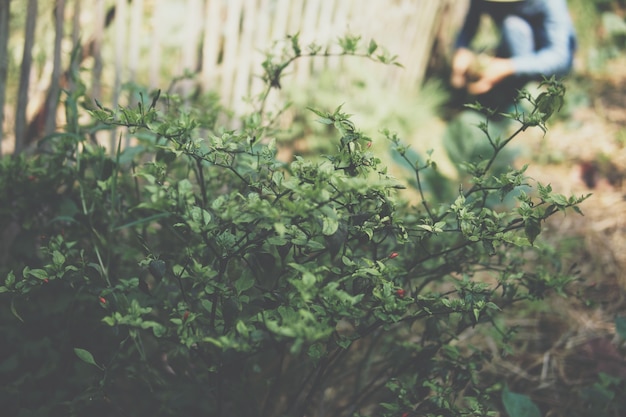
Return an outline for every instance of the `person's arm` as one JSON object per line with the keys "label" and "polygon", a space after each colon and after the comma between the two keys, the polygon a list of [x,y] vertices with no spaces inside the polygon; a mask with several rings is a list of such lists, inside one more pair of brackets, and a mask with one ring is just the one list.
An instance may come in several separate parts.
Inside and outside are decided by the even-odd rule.
{"label": "person's arm", "polygon": [[546,44],[534,53],[526,55],[513,57],[511,60],[514,73],[518,75],[539,76],[538,75],[548,76],[563,74],[570,70],[571,62],[571,47],[570,43],[573,30],[566,0],[544,0],[546,14],[542,29],[544,33]]}
{"label": "person's arm", "polygon": [[474,55],[469,48],[470,44],[478,29],[481,13],[479,5],[479,0],[471,0],[471,2],[463,25],[457,37],[455,45],[455,52],[452,59],[451,75],[450,82],[453,87],[458,88],[464,87],[467,83],[466,74],[474,58]]}
{"label": "person's arm", "polygon": [[483,70],[479,79],[467,85],[467,90],[470,94],[479,95],[486,93],[491,90],[494,86],[510,76],[515,74],[515,69],[513,65],[513,60],[509,58],[499,58],[491,58]]}

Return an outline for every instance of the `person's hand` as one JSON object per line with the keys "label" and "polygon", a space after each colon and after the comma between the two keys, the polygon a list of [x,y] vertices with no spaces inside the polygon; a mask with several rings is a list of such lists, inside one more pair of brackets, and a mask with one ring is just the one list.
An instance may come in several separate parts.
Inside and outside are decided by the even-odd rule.
{"label": "person's hand", "polygon": [[455,53],[452,60],[452,72],[450,82],[453,87],[459,89],[465,87],[467,84],[467,74],[468,70],[475,58],[473,52],[468,49],[464,48],[459,48]]}
{"label": "person's hand", "polygon": [[467,85],[467,91],[473,95],[479,95],[484,94],[491,90],[494,86],[509,76],[514,75],[514,68],[511,60],[503,58],[491,58],[482,71],[479,79]]}

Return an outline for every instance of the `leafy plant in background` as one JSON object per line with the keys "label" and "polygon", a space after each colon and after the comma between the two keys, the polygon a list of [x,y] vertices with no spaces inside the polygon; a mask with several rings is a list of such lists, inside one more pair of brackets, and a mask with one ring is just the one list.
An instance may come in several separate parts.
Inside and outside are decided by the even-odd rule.
{"label": "leafy plant in background", "polygon": [[[309,109],[319,122],[335,129],[336,152],[314,160],[297,157],[290,164],[275,160],[274,117],[263,110],[269,90],[280,87],[283,72],[292,61],[304,55],[297,36],[291,36],[283,54],[269,55],[263,66],[268,90],[258,99],[258,110],[242,120],[242,129],[228,130],[196,120],[219,120],[196,106],[194,118],[181,106],[160,106],[175,97],[142,97],[137,106],[113,110],[99,104],[91,112],[95,127],[124,126],[141,135],[139,148],[118,149],[113,157],[88,139],[91,127],[78,125],[79,90],[66,93],[67,131],[48,139],[49,152],[30,158],[2,159],[0,186],[11,202],[1,219],[26,249],[12,248],[22,255],[7,257],[4,283],[0,288],[3,341],[0,367],[2,408],[12,415],[98,415],[395,416],[492,415],[502,407],[498,388],[482,385],[479,372],[489,353],[458,342],[458,337],[476,326],[495,326],[505,344],[512,332],[495,324],[500,311],[520,301],[541,299],[549,290],[561,290],[572,278],[555,264],[536,262],[542,221],[557,212],[576,208],[585,197],[567,197],[554,193],[549,185],[536,184],[534,193],[518,192],[517,207],[498,211],[486,203],[494,196],[500,199],[529,182],[522,167],[492,175],[498,155],[523,129],[543,125],[564,92],[554,80],[537,100],[529,96],[532,112],[506,115],[520,125],[510,137],[491,137],[483,124],[492,157],[467,164],[468,180],[450,201],[434,203],[422,181],[436,166],[433,160],[414,160],[396,133],[383,131],[402,159],[412,167],[422,206],[412,207],[401,198],[404,185],[390,176],[370,147],[372,139],[361,132],[340,105],[336,110]],[[371,41],[361,53],[359,37],[348,36],[340,40],[341,55],[359,55],[386,63],[396,62]],[[326,55],[312,44],[307,55]]]}

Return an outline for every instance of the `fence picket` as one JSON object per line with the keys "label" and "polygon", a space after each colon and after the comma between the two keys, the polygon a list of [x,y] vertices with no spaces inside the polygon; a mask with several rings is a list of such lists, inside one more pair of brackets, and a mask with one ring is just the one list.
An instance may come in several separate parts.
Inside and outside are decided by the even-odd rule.
{"label": "fence picket", "polygon": [[150,21],[150,37],[149,60],[150,63],[148,72],[149,76],[149,80],[148,84],[151,90],[158,87],[160,81],[159,76],[162,58],[162,51],[163,47],[161,30],[159,24],[161,18],[163,4],[163,0],[155,0],[153,6],[152,15]]}
{"label": "fence picket", "polygon": [[3,154],[2,143],[4,136],[5,109],[6,89],[7,85],[8,63],[8,58],[7,54],[9,34],[10,1],[6,1],[0,5],[0,157]]}
{"label": "fence picket", "polygon": [[135,0],[131,3],[130,20],[129,27],[130,25],[128,52],[128,59],[129,81],[133,82],[137,81],[141,48],[140,50],[140,43],[142,32],[144,9],[144,0]]}
{"label": "fence picket", "polygon": [[[317,32],[324,35],[321,39],[314,39],[317,43],[323,47],[329,43],[331,34],[333,33],[332,23],[333,15],[336,5],[336,0],[325,0],[321,2],[321,6],[319,11],[318,28]],[[313,72],[319,71],[325,67],[325,63],[323,59],[314,59],[312,64]]]}
{"label": "fence picket", "polygon": [[26,129],[26,110],[28,102],[28,93],[30,81],[32,60],[32,49],[34,44],[34,40],[38,7],[38,0],[29,0],[27,8],[27,17],[25,31],[25,39],[23,53],[22,64],[20,68],[20,75],[16,108],[15,127],[15,152],[18,153],[24,148],[24,141]]}
{"label": "fence picket", "polygon": [[94,31],[93,54],[94,62],[92,70],[92,77],[91,94],[94,99],[101,99],[102,86],[101,86],[103,66],[101,51],[104,34],[105,10],[105,4],[104,0],[95,0],[95,16]]}
{"label": "fence picket", "polygon": [[[124,0],[116,0],[116,12],[117,16],[114,24],[115,30],[114,46],[115,54],[114,61],[115,75],[111,102],[113,106],[117,107],[120,102],[121,88],[124,77],[124,65],[125,61],[124,52],[127,41],[127,2]],[[117,138],[117,129],[112,129],[109,143],[110,149],[115,149],[115,145]],[[129,135],[126,135],[126,140],[125,145],[128,146]]]}
{"label": "fence picket", "polygon": [[49,134],[55,131],[57,119],[57,110],[60,91],[59,81],[61,74],[61,45],[64,34],[63,28],[65,9],[65,0],[56,0],[55,4],[54,23],[54,29],[55,33],[53,49],[52,70],[50,81],[45,103],[44,133]]}
{"label": "fence picket", "polygon": [[262,79],[263,71],[262,73],[263,52],[269,48],[272,41],[270,32],[272,11],[275,6],[275,0],[259,0],[256,19],[258,25],[252,46],[251,67],[251,76],[250,93],[253,98],[261,93],[264,85]]}
{"label": "fence picket", "polygon": [[208,0],[205,4],[206,11],[205,18],[205,25],[204,30],[201,78],[203,87],[210,90],[215,89],[217,85],[217,70],[219,63],[219,57],[222,39],[222,0]]}
{"label": "fence picket", "polygon": [[233,88],[232,102],[238,107],[243,107],[245,98],[249,91],[249,82],[251,71],[252,53],[253,55],[252,44],[254,35],[256,31],[256,17],[257,13],[255,0],[246,0],[242,5],[242,12],[241,27],[239,35],[239,48],[237,52],[237,58],[240,62],[236,66],[236,71]]}
{"label": "fence picket", "polygon": [[228,5],[224,30],[223,59],[221,64],[220,95],[226,102],[233,103],[233,83],[235,78],[235,74],[237,70],[237,55],[239,48],[239,39],[240,23],[242,14],[243,0],[231,0]]}

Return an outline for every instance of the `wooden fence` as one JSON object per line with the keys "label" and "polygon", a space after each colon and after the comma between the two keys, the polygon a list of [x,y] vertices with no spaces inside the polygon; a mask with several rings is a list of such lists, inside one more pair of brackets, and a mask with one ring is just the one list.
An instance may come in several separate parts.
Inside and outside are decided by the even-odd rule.
{"label": "wooden fence", "polygon": [[[259,92],[263,86],[259,76],[262,71],[263,51],[287,35],[298,33],[303,45],[314,42],[323,46],[348,33],[360,35],[365,43],[372,39],[398,57],[404,68],[379,65],[363,66],[365,70],[375,72],[375,77],[390,90],[414,87],[421,82],[437,38],[440,46],[448,42],[445,36],[459,19],[467,0],[88,0],[56,0],[43,2],[36,0],[4,0],[0,10],[0,103],[4,109],[2,125],[4,151],[19,151],[45,134],[55,130],[58,121],[56,109],[60,88],[67,87],[63,75],[69,68],[70,51],[81,44],[80,64],[91,96],[110,106],[123,102],[122,89],[123,83],[132,82],[154,88],[167,88],[171,81],[187,72],[194,75],[193,79],[179,83],[183,91],[196,85],[219,94],[224,105],[239,113],[247,110],[244,98]],[[289,79],[289,83],[304,83],[312,74],[326,66],[340,65],[336,59],[297,61]],[[9,55],[8,80],[2,70],[6,68]],[[343,61],[341,65],[365,65],[361,62],[349,64]],[[2,54],[8,44],[8,53]],[[12,101],[5,97],[18,97]]]}

